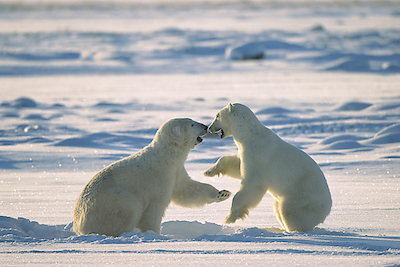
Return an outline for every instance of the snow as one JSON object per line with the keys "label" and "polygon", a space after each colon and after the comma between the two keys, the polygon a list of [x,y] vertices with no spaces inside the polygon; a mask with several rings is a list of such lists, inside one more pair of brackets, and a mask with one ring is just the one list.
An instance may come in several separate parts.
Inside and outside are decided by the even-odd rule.
{"label": "snow", "polygon": [[[30,1],[0,2],[0,168],[0,262],[6,266],[102,265],[175,266],[245,265],[308,266],[400,266],[400,179],[400,58],[400,7],[394,2],[359,1],[348,5],[326,1],[247,2],[223,1],[209,5],[197,0],[192,6],[181,2],[153,3],[117,1],[92,1],[90,5],[75,1],[58,3],[47,0],[34,4]],[[72,212],[75,199],[86,182],[102,167],[137,151],[149,143],[160,125],[171,117],[188,117],[209,125],[218,110],[231,102],[240,102],[249,106],[263,123],[288,142],[302,149],[315,159],[325,173],[333,198],[332,210],[326,221],[313,231],[305,233],[289,233],[282,231],[273,213],[271,196],[267,194],[246,220],[227,225],[222,222],[229,211],[231,200],[194,209],[169,206],[163,220],[161,234],[133,231],[116,238],[98,235],[77,236],[72,230]],[[226,177],[207,178],[201,174],[221,156],[237,153],[232,138],[221,140],[210,135],[189,154],[186,167],[192,178],[236,193],[240,181]]]}
{"label": "snow", "polygon": [[264,58],[265,54],[264,50],[266,50],[267,46],[267,44],[260,42],[253,42],[251,43],[247,43],[243,45],[242,45],[227,47],[225,51],[225,59],[240,60],[260,59]]}

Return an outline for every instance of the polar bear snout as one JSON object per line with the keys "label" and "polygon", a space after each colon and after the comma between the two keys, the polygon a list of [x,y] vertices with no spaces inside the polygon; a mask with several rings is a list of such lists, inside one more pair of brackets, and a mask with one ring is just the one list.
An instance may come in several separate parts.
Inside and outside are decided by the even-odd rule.
{"label": "polar bear snout", "polygon": [[204,134],[208,134],[207,133],[208,126],[200,123],[196,123],[199,130],[200,131],[199,136],[200,137],[206,135]]}
{"label": "polar bear snout", "polygon": [[208,127],[207,125],[201,124],[201,125],[203,128],[204,134],[202,135],[205,135],[207,133]]}
{"label": "polar bear snout", "polygon": [[198,136],[197,136],[195,145],[196,145],[200,144],[203,140],[202,136],[206,135],[207,133],[208,126],[203,124],[199,123],[196,122],[196,124],[192,126],[196,126],[196,127],[199,131]]}
{"label": "polar bear snout", "polygon": [[223,129],[219,127],[216,126],[214,121],[208,128],[208,129],[210,133],[219,135],[221,138],[222,139],[223,139],[224,133]]}
{"label": "polar bear snout", "polygon": [[222,140],[224,136],[224,132],[223,129],[219,129],[216,131],[214,132],[221,137]]}
{"label": "polar bear snout", "polygon": [[218,130],[216,124],[215,126],[216,122],[215,120],[209,125],[208,129],[210,133],[215,133],[220,131],[222,129],[218,128]]}
{"label": "polar bear snout", "polygon": [[196,145],[201,143],[203,140],[200,136],[198,138],[197,136],[197,141]]}

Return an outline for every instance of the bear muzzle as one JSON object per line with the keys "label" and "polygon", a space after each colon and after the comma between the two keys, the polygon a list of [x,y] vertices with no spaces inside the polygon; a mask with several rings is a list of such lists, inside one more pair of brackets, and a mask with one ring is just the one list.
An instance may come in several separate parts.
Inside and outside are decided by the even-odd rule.
{"label": "bear muzzle", "polygon": [[196,144],[194,145],[200,144],[203,140],[202,136],[206,135],[207,133],[208,126],[204,125],[205,124],[201,124],[199,125],[203,127],[202,132],[197,138],[196,140]]}
{"label": "bear muzzle", "polygon": [[215,133],[219,135],[222,140],[224,137],[224,133],[223,129],[219,129],[219,130],[215,132]]}
{"label": "bear muzzle", "polygon": [[197,141],[195,145],[201,144],[200,143],[204,140],[200,137],[201,136],[197,137]]}
{"label": "bear muzzle", "polygon": [[215,130],[214,128],[213,130],[213,125],[212,125],[208,128],[210,133],[219,135],[221,139],[223,139],[224,133],[223,129],[221,128]]}

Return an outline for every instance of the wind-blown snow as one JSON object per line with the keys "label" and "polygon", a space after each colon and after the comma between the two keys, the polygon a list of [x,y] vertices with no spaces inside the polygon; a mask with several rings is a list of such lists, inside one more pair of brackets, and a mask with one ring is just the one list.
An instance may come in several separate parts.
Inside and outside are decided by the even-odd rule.
{"label": "wind-blown snow", "polygon": [[252,69],[267,71],[271,69],[304,69],[372,73],[400,73],[400,17],[397,10],[376,3],[365,7],[354,6],[349,8],[341,7],[312,8],[302,7],[292,8],[263,6],[257,7],[225,4],[219,7],[194,6],[193,8],[168,6],[157,8],[142,8],[128,3],[124,5],[62,6],[53,5],[36,8],[32,6],[2,4],[0,25],[3,30],[0,34],[0,76],[43,75],[121,74],[154,73],[207,73],[219,71],[240,71],[244,67],[233,64],[229,60],[262,59],[261,64],[251,64]]}
{"label": "wind-blown snow", "polygon": [[[398,266],[400,262],[400,179],[400,57],[400,9],[396,3],[362,2],[345,5],[320,2],[316,5],[289,1],[281,4],[266,2],[205,4],[199,1],[193,6],[176,2],[167,4],[135,4],[119,1],[113,4],[53,3],[49,0],[35,6],[28,3],[0,3],[0,169],[0,262],[5,265],[32,266],[76,265],[201,266],[219,265],[336,266]],[[209,125],[218,110],[231,102],[240,102],[249,106],[263,123],[286,141],[302,149],[315,159],[325,173],[333,198],[332,213],[314,231],[303,233],[283,233],[272,211],[272,199],[268,194],[246,219],[231,225],[222,224],[232,200],[193,209],[171,206],[167,209],[160,233],[132,231],[116,238],[98,235],[77,236],[72,230],[72,212],[75,199],[86,182],[101,168],[146,146],[162,123],[171,117],[188,117]],[[236,193],[241,181],[224,177],[206,178],[201,174],[221,156],[237,153],[232,138],[223,139],[210,135],[189,154],[185,167],[193,178]]]}

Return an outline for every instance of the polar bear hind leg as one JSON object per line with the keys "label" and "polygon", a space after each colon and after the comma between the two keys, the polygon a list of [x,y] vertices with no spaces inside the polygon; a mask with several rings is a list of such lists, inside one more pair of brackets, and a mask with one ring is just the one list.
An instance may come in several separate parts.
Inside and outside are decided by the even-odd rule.
{"label": "polar bear hind leg", "polygon": [[127,194],[123,191],[118,193],[120,198],[117,198],[112,192],[108,192],[111,199],[98,199],[98,205],[82,205],[75,209],[74,213],[74,231],[80,234],[84,234],[101,233],[110,236],[118,236],[125,232],[133,231],[139,222],[143,211],[141,202],[132,194]]}
{"label": "polar bear hind leg", "polygon": [[273,204],[274,212],[279,222],[284,229],[285,227],[282,217],[281,212],[279,205],[279,201],[278,201],[275,199]]}
{"label": "polar bear hind leg", "polygon": [[275,199],[274,206],[274,210],[278,220],[281,224],[284,229],[289,232],[296,231],[303,232],[312,231],[316,225],[323,222],[326,216],[321,215],[323,207],[322,205],[306,203],[302,203],[294,198],[289,200],[277,201]]}

